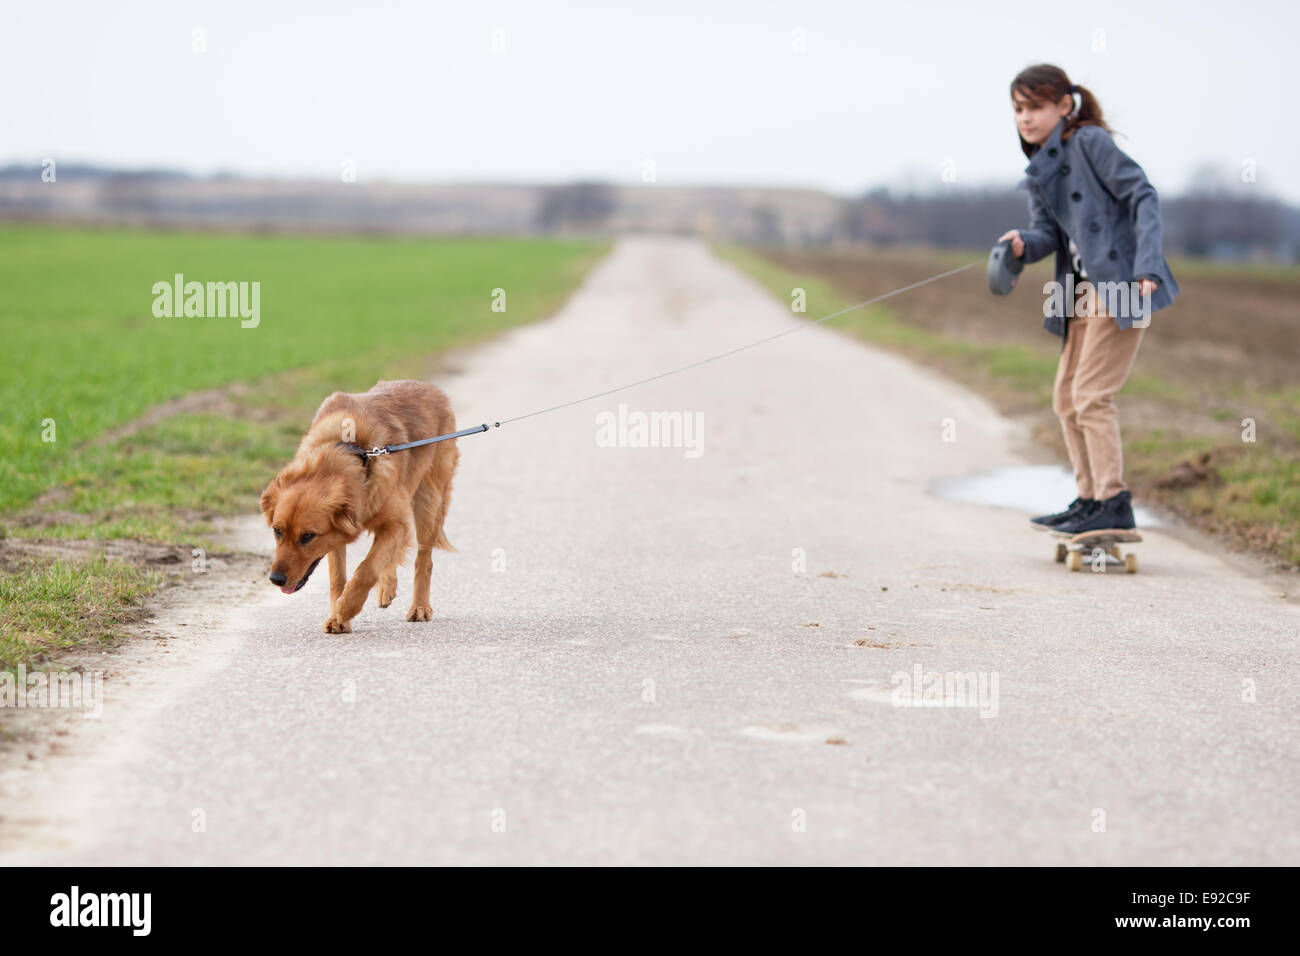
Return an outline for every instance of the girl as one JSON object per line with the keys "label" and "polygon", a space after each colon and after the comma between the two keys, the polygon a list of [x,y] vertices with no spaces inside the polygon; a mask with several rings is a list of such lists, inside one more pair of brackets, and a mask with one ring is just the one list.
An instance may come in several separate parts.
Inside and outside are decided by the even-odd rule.
{"label": "girl", "polygon": [[[1044,64],[1025,69],[1011,82],[1011,97],[1023,152],[1031,159],[1020,187],[1029,191],[1030,227],[1005,233],[998,241],[1011,240],[1013,254],[1028,264],[1056,252],[1055,284],[1045,312],[1044,328],[1062,337],[1062,350],[1054,385],[1053,408],[1060,421],[1077,486],[1078,496],[1064,511],[1031,519],[1033,526],[1067,533],[1135,527],[1130,495],[1122,478],[1122,445],[1114,396],[1129,374],[1151,313],[1170,305],[1180,290],[1164,258],[1157,195],[1140,166],[1116,147],[1096,99],[1085,87],[1074,85],[1060,68]],[[1052,307],[1063,300],[1066,309]]]}

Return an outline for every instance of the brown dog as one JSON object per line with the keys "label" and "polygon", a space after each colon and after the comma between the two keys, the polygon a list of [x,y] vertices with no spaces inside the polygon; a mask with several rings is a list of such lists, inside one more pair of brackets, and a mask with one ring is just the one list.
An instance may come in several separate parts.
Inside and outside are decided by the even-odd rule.
{"label": "brown dog", "polygon": [[[278,541],[269,579],[286,593],[300,591],[323,556],[329,556],[332,614],[323,627],[326,633],[351,632],[349,621],[359,613],[371,588],[378,582],[378,606],[388,608],[397,593],[396,568],[410,546],[410,526],[414,524],[418,546],[414,575],[414,596],[406,621],[431,621],[429,594],[433,548],[454,550],[442,532],[458,455],[455,439],[395,452],[364,461],[349,444],[366,449],[447,434],[456,430],[450,403],[443,391],[429,384],[415,381],[380,382],[365,394],[334,393],[321,404],[291,463],[273,479],[261,496],[261,508]],[[348,581],[346,570],[346,547],[364,531],[375,536],[370,550]]]}

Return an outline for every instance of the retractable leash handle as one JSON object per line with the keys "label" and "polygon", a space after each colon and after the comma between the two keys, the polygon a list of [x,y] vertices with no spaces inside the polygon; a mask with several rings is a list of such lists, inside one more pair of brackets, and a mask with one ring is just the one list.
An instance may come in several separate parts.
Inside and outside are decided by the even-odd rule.
{"label": "retractable leash handle", "polygon": [[1024,267],[1023,259],[1015,256],[1012,250],[1012,239],[1007,239],[996,244],[991,251],[988,262],[987,273],[989,288],[992,293],[998,295],[1007,295],[1013,290]]}

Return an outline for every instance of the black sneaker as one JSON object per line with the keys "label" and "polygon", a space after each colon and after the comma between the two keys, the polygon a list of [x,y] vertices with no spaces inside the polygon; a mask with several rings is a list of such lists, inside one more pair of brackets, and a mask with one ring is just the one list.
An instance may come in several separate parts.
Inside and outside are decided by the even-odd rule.
{"label": "black sneaker", "polygon": [[1089,531],[1110,530],[1133,530],[1136,525],[1131,503],[1131,493],[1126,490],[1098,503],[1094,503],[1095,507],[1083,512],[1077,517],[1058,524],[1053,530],[1061,533],[1074,535]]}
{"label": "black sneaker", "polygon": [[1035,517],[1030,519],[1031,526],[1038,530],[1052,530],[1065,521],[1076,517],[1082,509],[1094,503],[1093,499],[1085,499],[1076,497],[1064,511],[1054,514]]}

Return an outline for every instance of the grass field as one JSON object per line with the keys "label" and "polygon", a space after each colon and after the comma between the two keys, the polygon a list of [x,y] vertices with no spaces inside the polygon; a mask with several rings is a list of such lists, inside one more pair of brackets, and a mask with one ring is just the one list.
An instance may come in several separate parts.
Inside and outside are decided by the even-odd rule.
{"label": "grass field", "polygon": [[[1235,265],[1176,259],[1170,264],[1183,290],[1174,305],[1153,315],[1133,371],[1118,399],[1124,436],[1126,476],[1137,497],[1156,502],[1205,529],[1287,566],[1300,566],[1300,338],[1295,302],[1300,293],[1300,267]],[[834,320],[830,325],[936,368],[987,395],[1004,413],[1028,418],[1036,438],[1066,460],[1060,429],[1049,407],[1061,340],[1042,330],[1042,284],[1053,279],[1050,260],[1030,266],[1012,296],[996,297],[988,293],[982,263],[988,252],[901,248],[802,251],[719,246],[718,253],[747,271],[786,303],[795,287],[806,289],[808,318],[816,318],[948,269],[978,261],[975,268]],[[1243,441],[1245,420],[1252,421],[1254,441]]]}
{"label": "grass field", "polygon": [[[127,538],[211,547],[206,536],[216,515],[256,511],[257,494],[291,455],[316,406],[330,391],[363,391],[380,378],[426,377],[434,371],[437,354],[545,316],[558,307],[607,248],[602,242],[531,239],[358,239],[169,233],[0,225],[0,328],[12,359],[0,382],[0,538]],[[68,623],[41,626],[30,606],[45,606],[55,615],[75,574],[66,566],[24,561],[0,561],[0,665],[14,665],[64,641]],[[172,281],[177,272],[190,282],[260,282],[260,316],[256,328],[243,328],[239,317],[155,317],[153,284]],[[135,601],[156,581],[101,559],[81,566],[87,590]],[[504,290],[505,311],[493,310],[495,289]],[[43,592],[58,597],[43,605],[32,597]]]}

